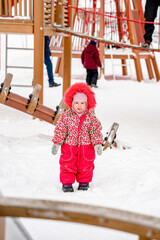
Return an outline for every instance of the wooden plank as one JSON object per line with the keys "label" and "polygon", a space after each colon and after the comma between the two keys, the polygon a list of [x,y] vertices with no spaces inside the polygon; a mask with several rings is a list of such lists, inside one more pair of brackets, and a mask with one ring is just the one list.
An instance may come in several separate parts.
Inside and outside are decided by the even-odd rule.
{"label": "wooden plank", "polygon": [[17,16],[17,0],[14,0],[14,16]]}
{"label": "wooden plank", "polygon": [[8,2],[9,12],[9,16],[12,16],[12,1],[10,1]]}
{"label": "wooden plank", "polygon": [[91,36],[91,35],[83,33],[78,33],[71,30],[67,28],[63,28],[56,26],[51,27],[53,28],[49,27],[47,29],[47,33],[50,35],[54,35],[56,31],[57,32],[60,32],[76,36],[83,38],[85,38],[96,41],[101,42],[108,44],[111,44],[124,47],[129,48],[140,50],[153,52],[155,51],[159,51],[159,49],[157,48],[150,48],[149,50],[145,50],[147,49],[143,47],[138,45],[133,44],[129,44],[125,43],[117,42],[110,40],[105,39],[103,38]]}
{"label": "wooden plank", "polygon": [[5,240],[5,217],[0,217],[0,240]]}
{"label": "wooden plank", "polygon": [[30,101],[30,102],[27,109],[27,113],[33,114],[36,109],[38,102],[39,96],[41,89],[41,85],[37,84],[36,85],[35,87],[34,87]]}
{"label": "wooden plank", "polygon": [[74,203],[58,201],[27,199],[6,197],[0,197],[0,216],[22,217],[35,218],[50,219],[81,223],[109,228],[135,234],[145,238],[160,240],[160,218],[135,213],[127,211],[118,210],[110,208]]}
{"label": "wooden plank", "polygon": [[29,15],[31,19],[33,18],[32,7],[32,0],[29,0]]}
{"label": "wooden plank", "polygon": [[15,109],[23,112],[45,121],[50,123],[53,124],[53,118],[55,115],[55,111],[52,109],[45,106],[41,104],[38,104],[37,108],[36,106],[36,111],[32,114],[28,113],[26,107],[28,103],[28,99],[21,96],[17,94],[15,94],[11,92],[8,96],[8,100],[6,101],[5,101],[4,105],[11,107]]}
{"label": "wooden plank", "polygon": [[[24,0],[24,16],[27,16],[27,0]],[[38,9],[37,8],[37,10],[38,10]]]}
{"label": "wooden plank", "polygon": [[31,20],[23,20],[15,19],[17,20],[13,19],[15,20],[7,19],[0,19],[0,32],[3,33],[22,33],[26,34],[24,33],[33,34],[34,32],[34,22]]}
{"label": "wooden plank", "polygon": [[63,0],[58,0],[58,3],[57,5],[56,3],[55,12],[55,21],[57,25],[65,26],[64,25],[64,7],[61,5],[63,4],[58,4],[60,3],[63,3]]}
{"label": "wooden plank", "polygon": [[3,86],[0,93],[0,103],[4,104],[6,100],[9,90],[10,86],[13,76],[12,74],[8,73],[6,76],[5,80],[4,81]]}
{"label": "wooden plank", "polygon": [[5,15],[8,16],[8,1],[6,0],[4,0],[4,5],[5,11]]}
{"label": "wooden plank", "polygon": [[0,0],[0,15],[4,14],[3,13],[3,5],[1,4],[3,4],[2,0]]}
{"label": "wooden plank", "polygon": [[8,33],[6,34],[12,33],[27,34],[33,34],[34,32],[34,28],[31,24],[31,26],[26,26],[25,24],[23,25],[16,25],[16,24],[14,25],[10,24],[12,25],[6,24],[8,25],[3,24],[1,25],[0,23],[0,32],[3,33]]}
{"label": "wooden plank", "polygon": [[22,15],[22,0],[19,0],[19,13],[21,17]]}

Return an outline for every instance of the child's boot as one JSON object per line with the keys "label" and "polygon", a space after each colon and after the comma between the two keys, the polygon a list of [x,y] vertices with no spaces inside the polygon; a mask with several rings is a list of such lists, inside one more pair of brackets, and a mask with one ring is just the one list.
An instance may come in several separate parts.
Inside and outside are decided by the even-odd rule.
{"label": "child's boot", "polygon": [[79,184],[78,190],[82,190],[83,191],[88,190],[89,187],[89,183],[85,183],[81,182]]}
{"label": "child's boot", "polygon": [[62,187],[63,192],[74,192],[74,190],[72,186],[72,184],[63,184]]}

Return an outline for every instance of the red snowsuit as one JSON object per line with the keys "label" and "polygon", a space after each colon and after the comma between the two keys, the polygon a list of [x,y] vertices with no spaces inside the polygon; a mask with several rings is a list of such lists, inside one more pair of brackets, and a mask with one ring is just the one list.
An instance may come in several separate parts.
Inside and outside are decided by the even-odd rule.
{"label": "red snowsuit", "polygon": [[[90,106],[95,106],[95,99],[92,99],[95,95],[91,96],[91,100],[90,100],[90,94],[85,93],[88,98],[88,106],[89,110],[86,111],[80,118],[75,112],[70,109],[62,114],[55,128],[54,136],[53,140],[54,144],[58,144],[61,145],[60,168],[60,182],[63,184],[70,183],[74,183],[75,179],[79,182],[88,182],[88,183],[92,181],[94,165],[95,154],[94,145],[103,143],[103,137],[101,131],[102,127],[100,121],[96,117],[93,109],[90,109]],[[66,104],[72,100],[72,96],[75,94],[71,91],[74,89],[69,90],[69,95],[67,91],[65,100]],[[80,92],[84,86],[87,90],[92,91],[89,86],[83,83],[73,84],[79,86]]]}

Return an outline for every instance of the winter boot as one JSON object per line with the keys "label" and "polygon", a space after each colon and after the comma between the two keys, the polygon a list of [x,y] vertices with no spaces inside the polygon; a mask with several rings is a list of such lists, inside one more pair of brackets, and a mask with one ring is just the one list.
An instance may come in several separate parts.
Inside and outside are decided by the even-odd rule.
{"label": "winter boot", "polygon": [[88,190],[89,186],[89,183],[84,183],[83,182],[79,183],[79,185],[78,190],[82,190],[83,191]]}
{"label": "winter boot", "polygon": [[72,184],[63,184],[62,187],[63,192],[74,192],[74,190],[72,186]]}
{"label": "winter boot", "polygon": [[145,43],[142,44],[142,47],[147,48],[147,49],[150,48],[150,44],[151,44],[150,40],[146,40]]}

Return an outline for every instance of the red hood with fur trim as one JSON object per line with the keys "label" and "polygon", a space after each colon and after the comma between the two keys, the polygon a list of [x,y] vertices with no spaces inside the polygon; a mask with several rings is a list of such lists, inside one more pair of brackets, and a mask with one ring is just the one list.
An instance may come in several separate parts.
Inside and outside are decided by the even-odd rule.
{"label": "red hood with fur trim", "polygon": [[95,94],[92,90],[90,86],[89,86],[85,83],[77,83],[73,84],[69,89],[67,89],[64,95],[64,103],[67,104],[67,105],[70,109],[72,106],[73,97],[77,92],[81,92],[87,95],[88,109],[94,109],[96,105]]}

